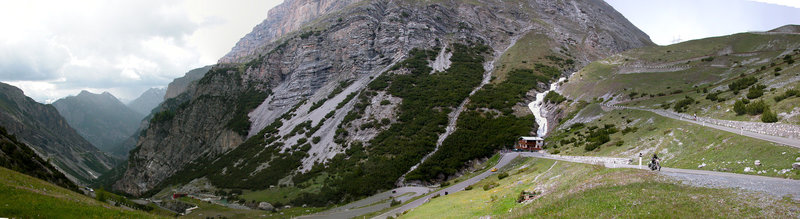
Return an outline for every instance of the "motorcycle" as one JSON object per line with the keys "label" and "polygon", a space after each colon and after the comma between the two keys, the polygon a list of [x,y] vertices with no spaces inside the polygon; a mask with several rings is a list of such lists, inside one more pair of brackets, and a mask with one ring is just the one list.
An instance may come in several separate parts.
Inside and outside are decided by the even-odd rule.
{"label": "motorcycle", "polygon": [[656,170],[660,171],[661,170],[661,166],[659,160],[651,160],[651,161],[648,165],[649,168],[654,171]]}

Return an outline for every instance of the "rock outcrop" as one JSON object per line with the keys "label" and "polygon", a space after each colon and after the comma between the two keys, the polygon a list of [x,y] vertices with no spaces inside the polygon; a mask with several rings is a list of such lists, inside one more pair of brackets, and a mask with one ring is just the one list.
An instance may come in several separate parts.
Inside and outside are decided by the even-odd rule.
{"label": "rock outcrop", "polygon": [[[355,141],[366,142],[376,136],[375,130],[354,132],[343,143],[334,141],[339,125],[357,104],[353,97],[366,88],[371,81],[405,58],[412,48],[432,49],[456,43],[488,45],[492,49],[509,47],[511,37],[529,31],[539,33],[558,44],[553,47],[569,47],[580,64],[627,49],[651,45],[649,38],[602,1],[545,1],[507,2],[495,0],[477,2],[447,1],[428,3],[413,1],[365,1],[354,4],[350,1],[297,1],[286,2],[270,12],[270,17],[245,38],[192,88],[161,106],[164,115],[172,115],[169,120],[153,122],[133,150],[126,174],[113,188],[135,195],[141,195],[165,181],[179,182],[187,179],[168,179],[184,168],[199,169],[194,165],[207,164],[239,145],[247,138],[266,137],[273,139],[272,145],[279,145],[278,154],[296,150],[305,142],[310,142],[300,166],[290,170],[280,170],[281,177],[304,172],[344,152],[348,144]],[[235,158],[232,151],[220,159],[232,159],[232,165],[206,171],[225,174],[236,168],[255,167],[247,177],[236,179],[238,183],[248,182],[249,177],[271,170],[269,152],[246,155],[259,158]],[[379,117],[391,117],[401,99],[381,94],[369,101],[368,109]],[[243,102],[265,93],[270,94],[250,108],[241,106]],[[241,109],[245,110],[247,131],[236,130],[235,122],[241,119]],[[256,136],[271,124],[275,124],[275,136]],[[184,172],[175,177],[190,177],[191,173]],[[312,133],[295,135],[301,129]],[[491,54],[487,61],[503,54]]]}
{"label": "rock outcrop", "polygon": [[50,159],[63,172],[74,181],[86,183],[96,178],[113,167],[119,161],[100,151],[78,134],[59,113],[56,108],[51,105],[40,104],[28,97],[18,88],[0,82],[0,124],[11,134],[15,135],[18,140],[30,146],[44,159]]}
{"label": "rock outcrop", "polygon": [[269,10],[267,17],[263,22],[254,27],[252,31],[239,40],[232,50],[219,60],[220,63],[227,63],[249,61],[245,58],[254,54],[260,49],[289,33],[299,29],[304,25],[311,21],[329,13],[337,11],[344,8],[352,3],[357,2],[362,0],[285,0],[283,3]]}
{"label": "rock outcrop", "polygon": [[[164,95],[162,100],[165,100],[176,97],[180,94],[186,91],[190,85],[200,79],[210,70],[212,66],[205,66],[205,67],[194,69],[186,73],[183,77],[177,78],[170,82]],[[150,113],[149,110],[146,115]]]}

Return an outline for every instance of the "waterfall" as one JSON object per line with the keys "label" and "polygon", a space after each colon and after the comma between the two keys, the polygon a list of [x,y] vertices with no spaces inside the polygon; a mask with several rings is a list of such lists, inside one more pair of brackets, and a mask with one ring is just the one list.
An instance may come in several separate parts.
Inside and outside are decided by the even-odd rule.
{"label": "waterfall", "polygon": [[550,85],[548,90],[535,95],[536,99],[527,105],[535,117],[535,121],[538,125],[537,136],[544,137],[547,133],[548,128],[548,124],[547,117],[543,116],[546,112],[542,106],[544,105],[544,99],[545,95],[549,92],[554,91],[558,88],[559,84],[565,80],[566,80],[566,77],[561,77],[555,82]]}

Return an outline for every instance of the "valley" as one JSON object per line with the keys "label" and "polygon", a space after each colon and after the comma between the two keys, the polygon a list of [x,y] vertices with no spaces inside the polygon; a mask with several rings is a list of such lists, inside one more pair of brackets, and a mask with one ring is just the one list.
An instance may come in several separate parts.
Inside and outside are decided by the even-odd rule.
{"label": "valley", "polygon": [[[0,217],[67,218],[460,218],[800,218],[800,26],[790,24],[767,31],[751,31],[658,45],[606,1],[579,0],[543,1],[286,0],[274,7],[215,63],[198,65],[181,76],[150,75],[125,67],[125,80],[151,80],[159,83],[107,82],[114,92],[127,92],[121,98],[106,90],[66,87],[70,96],[44,101],[31,99],[31,84],[0,82]],[[126,64],[143,62],[149,70],[160,64],[130,58]],[[661,169],[650,170],[647,163],[656,156]],[[89,61],[73,60],[73,64],[88,65]],[[51,79],[58,84],[68,79]]]}

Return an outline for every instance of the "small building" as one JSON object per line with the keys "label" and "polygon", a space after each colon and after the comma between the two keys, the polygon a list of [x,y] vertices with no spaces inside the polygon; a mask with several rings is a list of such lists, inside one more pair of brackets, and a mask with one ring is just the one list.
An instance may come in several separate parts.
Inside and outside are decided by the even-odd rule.
{"label": "small building", "polygon": [[188,194],[178,193],[174,193],[172,197],[172,199],[177,199],[182,197],[186,197],[187,195]]}
{"label": "small building", "polygon": [[537,151],[542,150],[543,143],[543,139],[539,137],[531,137],[523,136],[518,139],[518,140],[514,148],[518,150],[520,150]]}

